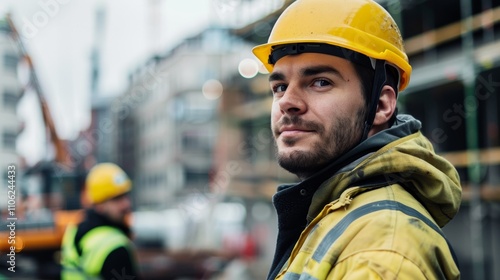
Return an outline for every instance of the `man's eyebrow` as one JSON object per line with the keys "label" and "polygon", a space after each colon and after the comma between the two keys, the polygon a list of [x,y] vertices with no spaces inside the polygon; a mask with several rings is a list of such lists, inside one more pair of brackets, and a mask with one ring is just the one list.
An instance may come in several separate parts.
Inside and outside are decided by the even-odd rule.
{"label": "man's eyebrow", "polygon": [[[333,67],[325,65],[318,65],[320,66],[315,66],[307,67],[303,69],[300,71],[302,77],[303,76],[312,76],[324,73],[329,73],[334,74],[338,76],[343,79],[342,73]],[[269,75],[269,82],[280,80],[285,80],[285,76],[283,73],[279,72],[275,72]]]}
{"label": "man's eyebrow", "polygon": [[331,73],[336,75],[342,78],[343,80],[343,77],[341,73],[336,69],[330,66],[322,65],[318,65],[320,66],[314,66],[305,68],[301,70],[301,76],[312,76],[323,73]]}
{"label": "man's eyebrow", "polygon": [[275,81],[277,80],[281,80],[281,81],[285,79],[285,78],[284,74],[283,74],[279,72],[275,72],[271,74],[270,74],[269,78],[269,82]]}

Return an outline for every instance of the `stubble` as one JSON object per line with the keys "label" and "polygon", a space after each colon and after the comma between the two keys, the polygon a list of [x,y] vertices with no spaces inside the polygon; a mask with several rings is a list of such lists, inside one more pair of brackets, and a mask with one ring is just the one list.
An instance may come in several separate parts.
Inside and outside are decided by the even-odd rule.
{"label": "stubble", "polygon": [[[331,123],[331,127],[327,129],[321,124],[309,121],[305,121],[298,116],[284,116],[273,128],[275,135],[278,128],[282,125],[288,125],[292,124],[301,127],[305,127],[316,132],[320,136],[320,140],[312,144],[312,148],[307,151],[295,150],[289,153],[281,153],[277,147],[277,160],[281,167],[303,179],[307,178],[334,160],[348,151],[356,145],[361,137],[365,112],[364,106],[356,113],[355,118],[343,117],[338,118]],[[291,147],[295,144],[296,140],[292,139],[288,139],[282,142],[287,146]],[[275,137],[275,145],[277,146],[276,141]]]}

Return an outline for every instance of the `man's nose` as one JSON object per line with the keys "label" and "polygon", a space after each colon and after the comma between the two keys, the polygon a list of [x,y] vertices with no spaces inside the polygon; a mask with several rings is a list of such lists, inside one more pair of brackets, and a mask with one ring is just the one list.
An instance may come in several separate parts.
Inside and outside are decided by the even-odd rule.
{"label": "man's nose", "polygon": [[289,85],[286,90],[284,94],[278,102],[280,109],[283,114],[288,114],[292,115],[297,114],[302,114],[306,112],[307,106],[306,102],[304,98],[303,94],[297,87]]}

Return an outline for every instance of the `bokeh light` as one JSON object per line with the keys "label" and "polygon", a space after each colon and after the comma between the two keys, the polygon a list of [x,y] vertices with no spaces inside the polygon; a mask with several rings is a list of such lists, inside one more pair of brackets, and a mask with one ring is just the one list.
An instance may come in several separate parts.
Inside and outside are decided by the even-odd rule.
{"label": "bokeh light", "polygon": [[238,66],[238,70],[241,76],[245,78],[252,78],[256,76],[259,70],[258,64],[257,63],[254,59],[246,58],[241,61]]}
{"label": "bokeh light", "polygon": [[202,92],[204,97],[210,100],[213,100],[218,98],[222,95],[223,91],[223,87],[221,83],[217,80],[213,79],[210,79],[205,82],[202,87]]}

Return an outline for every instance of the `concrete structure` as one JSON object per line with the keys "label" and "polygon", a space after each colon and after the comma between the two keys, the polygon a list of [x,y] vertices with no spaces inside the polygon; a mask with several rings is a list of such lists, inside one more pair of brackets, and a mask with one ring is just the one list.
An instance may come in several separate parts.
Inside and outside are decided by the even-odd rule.
{"label": "concrete structure", "polygon": [[220,95],[228,94],[226,90],[219,88],[238,67],[239,61],[249,55],[250,46],[237,37],[231,35],[227,29],[209,28],[198,35],[187,39],[166,54],[152,58],[149,62],[131,75],[129,88],[126,93],[112,104],[111,110],[114,114],[117,125],[117,162],[132,173],[134,182],[141,191],[135,194],[136,206],[154,208],[167,206],[181,197],[186,197],[193,193],[198,194],[210,193],[210,177],[213,171],[213,148],[216,140],[219,123],[217,121],[217,109],[220,105]]}
{"label": "concrete structure", "polygon": [[3,198],[0,202],[0,207],[2,210],[6,209],[7,199],[7,191],[8,179],[7,167],[14,164],[16,168],[15,186],[20,179],[21,173],[20,159],[16,151],[16,140],[21,127],[21,123],[16,114],[18,100],[20,96],[20,86],[17,74],[17,68],[19,57],[16,44],[10,35],[10,28],[6,20],[0,18],[0,112],[0,172],[1,176],[0,189]]}
{"label": "concrete structure", "polygon": [[[401,94],[401,109],[422,120],[424,134],[429,137],[437,151],[452,162],[458,168],[463,188],[463,202],[459,214],[444,230],[454,248],[460,261],[463,279],[500,279],[500,270],[497,264],[500,262],[500,244],[497,239],[500,233],[500,144],[499,131],[500,117],[499,113],[500,103],[500,13],[500,2],[487,0],[483,1],[463,0],[459,2],[448,0],[444,1],[420,1],[411,5],[402,0],[399,9],[392,4],[393,10],[400,10],[398,17],[401,21],[403,34],[406,38],[406,49],[414,69],[409,88]],[[391,8],[391,1],[387,1],[386,5]]]}

